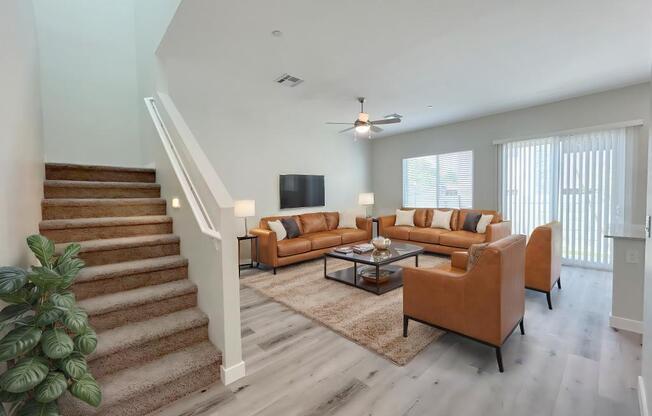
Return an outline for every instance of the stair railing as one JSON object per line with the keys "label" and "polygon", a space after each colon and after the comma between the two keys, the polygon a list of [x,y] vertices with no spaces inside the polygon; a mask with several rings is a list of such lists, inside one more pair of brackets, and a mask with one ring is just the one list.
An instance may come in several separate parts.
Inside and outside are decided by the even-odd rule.
{"label": "stair railing", "polygon": [[[169,132],[162,119],[153,97],[145,97],[145,103],[165,150],[184,193],[195,218],[202,233],[218,241],[222,240],[221,234],[215,227],[209,216],[205,206],[200,197],[196,188],[193,183],[187,170],[173,141],[170,136]],[[215,245],[218,249],[220,245]]]}

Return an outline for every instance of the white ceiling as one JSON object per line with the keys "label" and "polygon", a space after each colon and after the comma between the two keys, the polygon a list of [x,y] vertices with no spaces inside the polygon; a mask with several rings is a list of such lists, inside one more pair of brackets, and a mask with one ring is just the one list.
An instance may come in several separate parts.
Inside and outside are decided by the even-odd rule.
{"label": "white ceiling", "polygon": [[[233,0],[208,6],[213,1],[189,1],[182,5],[191,17],[195,33],[177,40],[198,51],[195,58],[200,59],[200,43],[210,48],[216,63],[210,71],[217,96],[228,99],[230,108],[265,119],[301,114],[324,129],[338,131],[340,126],[320,125],[326,121],[354,121],[358,111],[357,96],[367,96],[367,110],[374,119],[395,112],[405,115],[403,124],[387,127],[384,136],[568,98],[649,80],[651,63],[651,2],[647,0],[531,0],[512,1],[428,0],[391,1],[373,0]],[[283,88],[272,81],[285,72],[304,78],[305,82],[296,88]],[[272,30],[282,30],[283,37],[272,37]],[[202,10],[199,4],[215,8]]]}

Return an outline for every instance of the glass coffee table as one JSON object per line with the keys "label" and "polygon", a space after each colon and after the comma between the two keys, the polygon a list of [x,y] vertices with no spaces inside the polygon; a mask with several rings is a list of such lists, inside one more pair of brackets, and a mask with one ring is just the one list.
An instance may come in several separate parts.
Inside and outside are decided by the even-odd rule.
{"label": "glass coffee table", "polygon": [[[415,266],[418,267],[418,256],[425,251],[422,247],[410,244],[392,243],[388,250],[375,250],[362,254],[350,253],[346,254],[333,251],[324,254],[324,277],[328,279],[351,285],[378,295],[385,293],[403,286],[402,267],[390,264],[411,257],[415,257]],[[328,257],[348,261],[354,263],[352,267],[328,273],[327,268]]]}

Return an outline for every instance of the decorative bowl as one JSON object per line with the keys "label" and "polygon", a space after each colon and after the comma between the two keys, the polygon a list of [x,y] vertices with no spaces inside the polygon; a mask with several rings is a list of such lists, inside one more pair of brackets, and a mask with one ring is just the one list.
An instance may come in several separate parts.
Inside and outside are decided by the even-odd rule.
{"label": "decorative bowl", "polygon": [[391,244],[391,240],[387,238],[383,237],[377,237],[373,239],[372,238],[371,244],[378,250],[388,250]]}

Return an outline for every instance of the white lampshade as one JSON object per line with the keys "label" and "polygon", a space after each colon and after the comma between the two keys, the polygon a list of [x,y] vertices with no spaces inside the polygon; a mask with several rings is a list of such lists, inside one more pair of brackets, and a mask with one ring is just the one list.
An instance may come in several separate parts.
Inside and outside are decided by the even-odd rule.
{"label": "white lampshade", "polygon": [[374,193],[360,193],[359,196],[358,201],[359,205],[374,205]]}
{"label": "white lampshade", "polygon": [[255,216],[255,200],[238,200],[234,202],[234,215],[239,218]]}

